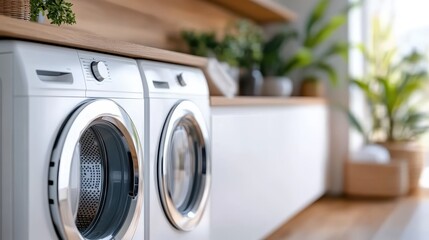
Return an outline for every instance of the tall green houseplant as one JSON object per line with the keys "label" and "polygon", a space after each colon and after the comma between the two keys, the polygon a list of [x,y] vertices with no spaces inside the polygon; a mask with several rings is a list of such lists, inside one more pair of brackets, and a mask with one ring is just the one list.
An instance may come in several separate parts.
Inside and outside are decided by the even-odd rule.
{"label": "tall green houseplant", "polygon": [[428,80],[426,58],[415,50],[404,56],[399,55],[395,45],[390,40],[391,27],[383,27],[379,20],[375,19],[373,23],[372,45],[368,48],[363,45],[359,47],[367,63],[367,73],[361,78],[352,80],[352,84],[357,87],[363,92],[368,104],[371,121],[368,128],[349,111],[350,124],[362,134],[367,143],[377,143],[383,145],[389,151],[391,159],[405,161],[408,166],[408,176],[409,188],[411,192],[419,190],[419,179],[425,164],[425,147],[419,143],[418,138],[429,130],[429,112],[421,106],[426,100]]}
{"label": "tall green houseplant", "polygon": [[361,44],[359,47],[367,63],[367,74],[358,79],[353,79],[351,83],[362,91],[366,98],[368,104],[371,117],[371,127],[367,128],[358,119],[353,113],[349,112],[350,121],[352,125],[364,138],[366,142],[404,142],[415,141],[420,136],[429,130],[429,111],[422,111],[421,104],[426,100],[424,91],[428,83],[428,75],[426,69],[422,67],[425,60],[424,56],[416,51],[414,51],[402,57],[399,57],[395,46],[389,47],[392,45],[389,41],[391,33],[391,27],[383,27],[378,19],[374,19],[373,24],[373,35],[371,49]]}

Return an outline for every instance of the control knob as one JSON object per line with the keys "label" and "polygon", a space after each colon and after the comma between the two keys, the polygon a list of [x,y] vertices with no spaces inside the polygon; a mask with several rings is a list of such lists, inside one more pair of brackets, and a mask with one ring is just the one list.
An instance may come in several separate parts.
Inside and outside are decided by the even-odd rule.
{"label": "control knob", "polygon": [[109,74],[107,67],[105,63],[101,61],[95,61],[91,63],[91,69],[94,76],[96,80],[100,82],[108,78]]}

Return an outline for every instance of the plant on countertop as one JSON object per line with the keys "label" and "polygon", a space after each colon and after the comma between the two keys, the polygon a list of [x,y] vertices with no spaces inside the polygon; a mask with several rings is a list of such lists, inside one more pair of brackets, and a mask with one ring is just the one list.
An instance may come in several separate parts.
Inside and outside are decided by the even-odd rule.
{"label": "plant on countertop", "polygon": [[[245,20],[239,20],[226,27],[223,39],[217,40],[215,32],[205,32],[199,33],[192,31],[183,31],[181,35],[187,44],[191,54],[206,57],[215,57],[219,61],[228,63],[230,67],[224,66],[232,77],[239,80],[239,91],[241,95],[260,95],[262,80],[262,76],[259,70],[259,65],[262,58],[262,43],[263,41],[261,29],[257,26],[250,22]],[[233,68],[231,72],[231,67]]]}
{"label": "plant on countertop", "polygon": [[[330,81],[335,86],[338,82],[337,72],[333,66],[327,62],[331,58],[337,56],[342,56],[346,61],[349,47],[346,42],[338,41],[333,42],[323,50],[319,50],[332,36],[347,20],[347,13],[358,3],[349,4],[346,8],[336,15],[326,20],[326,12],[330,4],[330,0],[320,0],[312,10],[306,22],[305,29],[301,32],[288,26],[284,32],[276,33],[264,46],[264,52],[261,64],[261,69],[264,75],[281,76],[289,74],[293,71],[301,71],[303,75],[304,79],[312,79],[317,80],[316,73],[320,71],[326,74]],[[281,51],[285,43],[292,40],[298,41],[299,49],[288,59],[282,58]]]}
{"label": "plant on countertop", "polygon": [[64,0],[30,0],[30,19],[33,21],[37,21],[39,13],[46,14],[47,18],[51,20],[51,24],[61,25],[62,24],[75,24],[76,22],[75,15],[72,9],[73,4]]}
{"label": "plant on countertop", "polygon": [[263,47],[263,40],[262,33],[261,29],[257,26],[248,21],[244,20],[239,20],[229,27],[223,41],[231,42],[235,46],[237,55],[236,56],[239,66],[246,69],[250,69],[256,66],[259,69],[259,64],[263,56],[262,45]]}
{"label": "plant on countertop", "polygon": [[371,126],[368,130],[351,111],[348,112],[350,123],[364,138],[366,142],[406,142],[415,141],[420,136],[429,130],[429,111],[422,111],[420,104],[426,100],[424,91],[428,83],[428,74],[424,66],[426,58],[415,50],[407,55],[398,59],[397,49],[389,44],[389,39],[391,28],[382,28],[379,21],[376,18],[373,24],[373,40],[371,50],[361,44],[359,48],[367,62],[368,66],[368,73],[360,79],[354,79],[351,83],[359,88],[364,94],[368,103],[372,122]]}
{"label": "plant on countertop", "polygon": [[257,26],[246,20],[239,20],[226,28],[224,37],[222,39],[218,40],[214,32],[203,32],[199,33],[194,31],[182,31],[181,34],[187,45],[191,54],[206,57],[216,57],[219,61],[226,62],[232,66],[237,66],[248,69],[259,63],[262,57],[262,35],[261,30]]}

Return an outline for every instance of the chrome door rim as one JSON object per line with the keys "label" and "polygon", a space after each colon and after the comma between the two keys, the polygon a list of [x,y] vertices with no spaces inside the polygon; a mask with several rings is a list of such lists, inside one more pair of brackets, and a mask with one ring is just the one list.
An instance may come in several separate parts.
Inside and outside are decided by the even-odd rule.
{"label": "chrome door rim", "polygon": [[141,148],[137,131],[131,119],[125,111],[113,101],[105,99],[100,99],[87,102],[78,107],[68,119],[55,143],[51,158],[49,176],[49,199],[51,214],[54,223],[58,233],[64,239],[85,239],[76,227],[75,220],[71,205],[70,196],[70,178],[73,154],[82,134],[86,130],[95,122],[101,121],[109,123],[116,127],[123,135],[130,151],[130,157],[132,162],[133,182],[135,189],[135,201],[131,202],[127,216],[120,229],[114,236],[108,236],[103,239],[130,239],[134,235],[140,216],[143,198],[143,188],[142,167],[143,161]]}
{"label": "chrome door rim", "polygon": [[[172,225],[176,228],[183,231],[191,231],[198,225],[204,213],[208,200],[210,190],[211,174],[211,164],[208,132],[203,115],[195,104],[189,101],[181,101],[172,108],[168,116],[163,129],[158,154],[158,187],[160,198],[164,211]],[[202,183],[198,190],[198,195],[195,200],[195,203],[191,210],[184,214],[178,211],[168,191],[167,182],[167,158],[169,154],[170,142],[175,128],[180,120],[184,119],[185,117],[192,121],[199,135],[199,140],[203,151],[202,155],[204,163],[202,167],[201,177]]]}

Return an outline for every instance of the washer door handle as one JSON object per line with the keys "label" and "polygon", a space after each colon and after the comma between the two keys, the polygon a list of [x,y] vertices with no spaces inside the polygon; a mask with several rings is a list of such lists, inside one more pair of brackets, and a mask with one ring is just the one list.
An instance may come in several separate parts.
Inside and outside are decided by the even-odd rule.
{"label": "washer door handle", "polygon": [[129,194],[132,198],[136,198],[138,195],[139,182],[139,178],[138,176],[134,176],[133,180],[131,184],[131,188]]}

